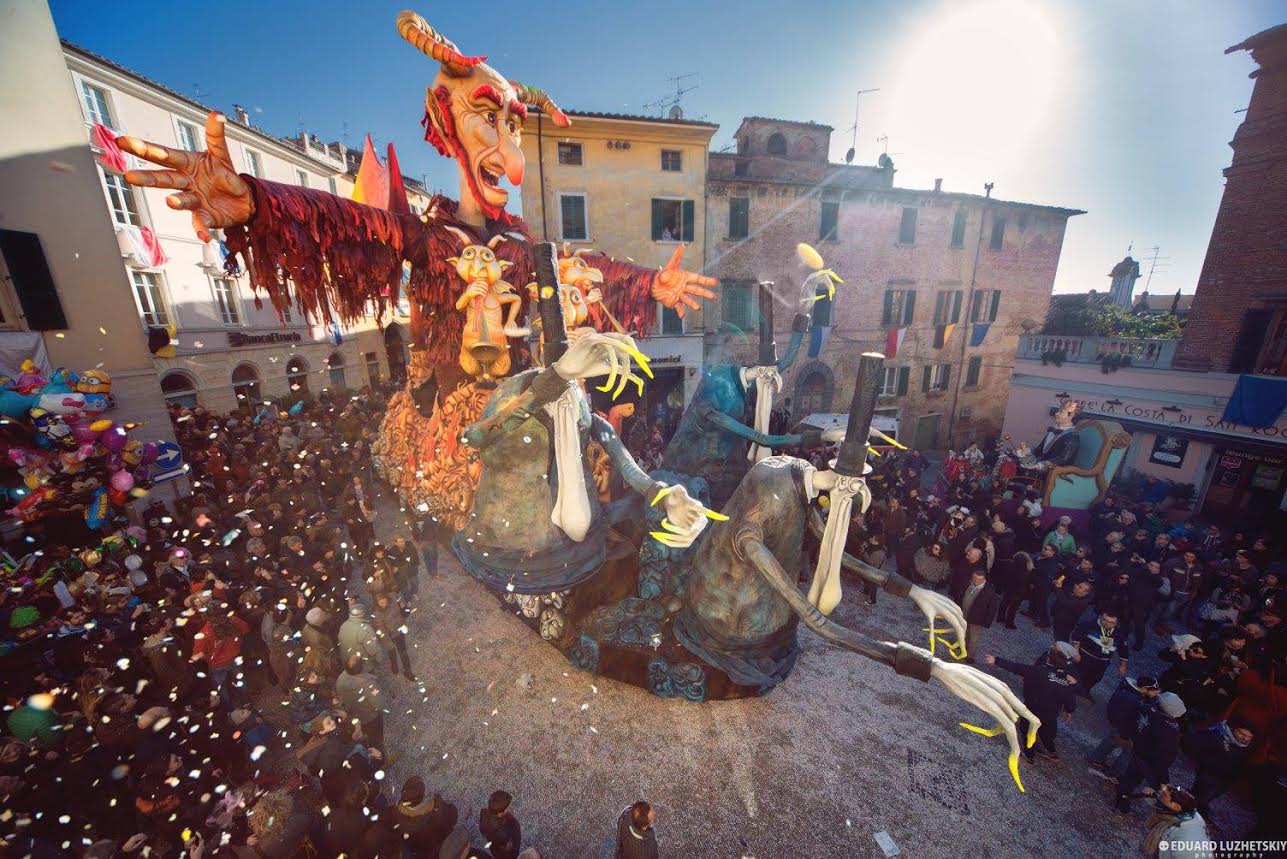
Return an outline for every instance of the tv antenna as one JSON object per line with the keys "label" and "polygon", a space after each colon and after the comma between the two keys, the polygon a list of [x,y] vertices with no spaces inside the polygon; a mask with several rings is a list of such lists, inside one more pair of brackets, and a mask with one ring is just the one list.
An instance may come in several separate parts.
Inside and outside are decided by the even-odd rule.
{"label": "tv antenna", "polygon": [[209,94],[209,93],[202,89],[199,83],[195,82],[193,84],[194,100],[200,103],[204,103],[205,99]]}
{"label": "tv antenna", "polygon": [[878,92],[879,88],[862,89],[856,93],[855,104],[855,113],[854,122],[850,129],[851,133],[851,146],[847,152],[845,158],[846,164],[851,164],[856,154],[856,144],[858,125],[860,100],[862,95],[868,93]]}
{"label": "tv antenna", "polygon": [[1144,289],[1145,292],[1149,292],[1152,278],[1155,272],[1159,270],[1165,271],[1171,258],[1160,256],[1160,247],[1156,245],[1148,250],[1152,253],[1152,257],[1148,261],[1150,264],[1149,271]]}
{"label": "tv antenna", "polygon": [[683,119],[681,103],[682,96],[699,87],[699,82],[685,87],[684,80],[699,78],[698,73],[687,73],[667,78],[667,81],[673,84],[675,88],[674,94],[662,97],[654,101],[645,104],[644,107],[646,111],[656,110],[658,114],[667,113],[670,119]]}

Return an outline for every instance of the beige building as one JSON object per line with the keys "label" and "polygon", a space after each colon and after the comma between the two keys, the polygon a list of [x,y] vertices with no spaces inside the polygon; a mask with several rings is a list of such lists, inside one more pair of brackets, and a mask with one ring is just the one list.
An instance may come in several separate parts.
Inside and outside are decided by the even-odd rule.
{"label": "beige building", "polygon": [[[532,111],[523,126],[522,146],[527,167],[522,187],[522,212],[534,238],[567,243],[573,248],[591,248],[647,266],[664,266],[680,243],[687,245],[682,263],[690,271],[704,271],[706,264],[706,217],[705,194],[708,147],[718,125],[690,120],[569,111],[570,128],[556,128],[538,111]],[[703,357],[704,318],[701,312],[689,312],[682,321],[673,311],[659,307],[655,334],[641,345],[659,372],[657,380],[645,391],[646,398],[669,397],[675,403],[687,402],[695,389]]]}
{"label": "beige building", "polygon": [[[154,359],[167,400],[225,411],[258,399],[289,397],[334,388],[353,389],[400,372],[405,363],[405,321],[369,319],[343,330],[288,312],[282,321],[270,305],[257,306],[247,274],[228,276],[217,241],[205,245],[195,238],[188,213],[172,210],[164,203],[169,190],[132,188],[118,175],[97,165],[85,175],[93,176],[120,250],[117,255],[130,282],[136,332],[151,326],[174,326],[175,357]],[[83,145],[96,122],[115,132],[186,149],[204,149],[204,122],[210,108],[91,52],[63,42],[66,69],[79,104]],[[353,186],[351,154],[341,143],[324,144],[306,133],[297,139],[278,139],[255,127],[248,113],[237,106],[226,125],[229,150],[237,171],[268,180],[314,188],[349,197]],[[131,252],[131,237],[142,228],[151,229],[167,259],[163,264]],[[420,184],[408,187],[410,200],[422,210],[428,201]],[[151,167],[132,156],[125,156],[131,168]]]}
{"label": "beige building", "polygon": [[[7,366],[27,354],[51,367],[64,366],[78,371],[99,368],[111,373],[117,406],[109,417],[145,422],[131,436],[140,440],[174,441],[157,376],[133,302],[131,280],[121,258],[93,153],[86,144],[86,128],[47,5],[41,0],[17,0],[5,4],[0,15],[0,78],[11,83],[0,92],[0,275],[0,347]],[[187,489],[183,479],[159,485],[151,497],[165,499]]]}

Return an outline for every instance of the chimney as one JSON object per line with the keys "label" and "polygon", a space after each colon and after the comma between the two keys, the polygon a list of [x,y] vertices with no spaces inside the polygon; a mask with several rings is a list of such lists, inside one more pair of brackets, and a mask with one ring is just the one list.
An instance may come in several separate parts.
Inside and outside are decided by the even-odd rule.
{"label": "chimney", "polygon": [[247,127],[250,127],[250,118],[246,109],[241,104],[233,104],[233,115],[235,121]]}
{"label": "chimney", "polygon": [[934,192],[941,192],[943,179],[941,178],[936,178],[934,182]]}

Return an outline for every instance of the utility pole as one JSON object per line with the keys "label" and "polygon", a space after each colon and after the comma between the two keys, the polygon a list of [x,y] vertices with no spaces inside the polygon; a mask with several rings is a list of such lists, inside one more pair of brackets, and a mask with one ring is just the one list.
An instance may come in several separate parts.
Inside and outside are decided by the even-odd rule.
{"label": "utility pole", "polygon": [[868,93],[879,92],[879,87],[860,90],[856,93],[854,122],[850,129],[851,133],[851,146],[847,152],[844,160],[848,164],[852,163],[856,154],[856,143],[858,126],[860,101],[861,95]]}

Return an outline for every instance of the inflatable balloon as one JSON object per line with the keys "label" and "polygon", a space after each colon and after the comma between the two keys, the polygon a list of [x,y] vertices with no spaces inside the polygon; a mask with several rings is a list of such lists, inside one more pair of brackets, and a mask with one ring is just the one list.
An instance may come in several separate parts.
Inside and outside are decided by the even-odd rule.
{"label": "inflatable balloon", "polygon": [[38,369],[32,360],[28,359],[22,362],[20,369],[20,374],[15,381],[14,389],[23,395],[29,395],[45,387],[47,380],[39,374]]}
{"label": "inflatable balloon", "polygon": [[39,393],[46,394],[56,394],[67,393],[75,391],[78,378],[76,374],[62,367],[55,369],[49,380]]}
{"label": "inflatable balloon", "polygon": [[110,431],[103,433],[100,439],[100,443],[108,450],[114,452],[119,452],[124,448],[128,440],[125,430],[119,427],[113,427]]}
{"label": "inflatable balloon", "polygon": [[83,446],[88,445],[92,447],[97,440],[99,434],[93,430],[90,426],[84,423],[78,423],[73,426],[73,435],[79,445]]}
{"label": "inflatable balloon", "polygon": [[98,394],[105,395],[110,394],[112,382],[110,375],[100,370],[90,370],[80,375],[79,379],[75,386],[75,390],[84,394]]}
{"label": "inflatable balloon", "polygon": [[143,446],[141,464],[146,466],[156,461],[159,455],[159,448],[157,444],[153,442],[146,442]]}
{"label": "inflatable balloon", "polygon": [[116,490],[123,493],[127,492],[134,487],[135,478],[129,471],[121,470],[112,474],[111,479],[111,487]]}
{"label": "inflatable balloon", "polygon": [[37,397],[29,395],[24,395],[10,389],[0,391],[0,415],[10,418],[22,418],[26,416],[30,409],[36,405]]}
{"label": "inflatable balloon", "polygon": [[74,392],[56,393],[40,392],[37,398],[37,407],[49,412],[64,415],[80,413],[85,410],[85,395]]}
{"label": "inflatable balloon", "polygon": [[102,433],[112,428],[114,422],[110,419],[98,419],[89,424],[89,429],[97,435]]}
{"label": "inflatable balloon", "polygon": [[109,395],[94,393],[82,394],[84,402],[83,407],[84,412],[88,414],[99,414],[114,407],[114,403]]}

